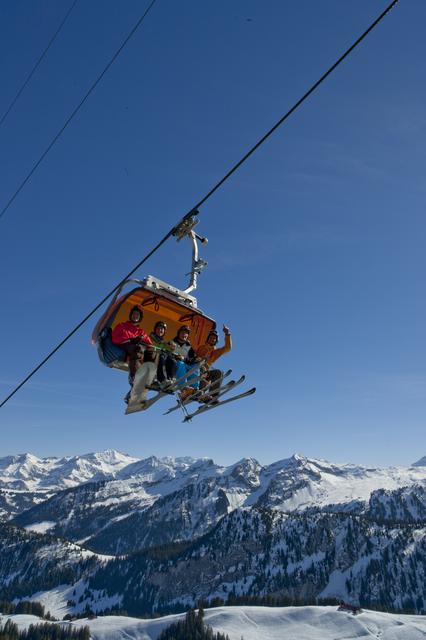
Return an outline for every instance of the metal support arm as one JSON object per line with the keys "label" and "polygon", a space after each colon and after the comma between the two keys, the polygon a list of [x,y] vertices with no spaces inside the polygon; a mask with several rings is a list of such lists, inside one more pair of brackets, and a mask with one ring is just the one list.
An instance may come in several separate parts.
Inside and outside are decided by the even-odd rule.
{"label": "metal support arm", "polygon": [[199,236],[194,230],[195,227],[200,221],[195,217],[196,211],[194,211],[194,215],[188,218],[184,219],[182,223],[176,228],[173,235],[175,235],[178,241],[185,237],[189,238],[192,245],[192,259],[191,270],[188,274],[190,277],[189,286],[183,290],[187,295],[197,288],[197,279],[203,268],[207,266],[208,263],[199,257],[198,242],[199,240],[204,246],[208,242],[207,238]]}

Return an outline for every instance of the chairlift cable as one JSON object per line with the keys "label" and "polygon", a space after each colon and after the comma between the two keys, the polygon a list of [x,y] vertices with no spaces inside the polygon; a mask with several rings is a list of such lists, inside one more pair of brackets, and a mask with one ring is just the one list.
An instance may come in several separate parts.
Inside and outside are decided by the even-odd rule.
{"label": "chairlift cable", "polygon": [[367,29],[319,79],[306,92],[271,128],[230,170],[226,174],[195,206],[194,209],[197,209],[203,205],[238,169],[293,113],[299,108],[302,104],[322,83],[366,37],[391,10],[397,4],[399,0],[393,0],[387,8],[382,13]]}
{"label": "chairlift cable", "polygon": [[50,48],[62,29],[75,6],[78,0],[74,0],[74,1],[68,10],[59,26],[51,38],[47,46],[42,53],[36,63],[27,77],[18,91],[7,109],[3,115],[0,120],[0,128],[18,100],[25,88],[28,84],[39,66],[48,52]]}
{"label": "chairlift cable", "polygon": [[[180,224],[195,214],[199,207],[207,201],[219,188],[270,136],[306,99],[361,42],[400,0],[393,0],[390,4],[374,22],[370,26],[307,92],[295,104],[249,151],[235,166],[189,211],[157,244],[113,289],[75,326],[65,337],[18,385],[0,404],[0,408],[4,406],[33,376],[96,312],[108,299],[112,295],[117,291],[123,282],[131,277],[174,233]],[[148,12],[156,0],[153,1],[144,15]]]}
{"label": "chairlift cable", "polygon": [[123,42],[100,74],[93,83],[79,103],[74,109],[61,128],[51,141],[45,150],[22,181],[7,203],[0,212],[0,219],[4,215],[24,187],[52,148],[86,101],[120,54],[131,38],[143,22],[157,0],[152,0],[148,7],[139,19],[126,37]]}
{"label": "chairlift cable", "polygon": [[137,270],[163,245],[172,234],[173,230],[170,230],[162,239],[113,289],[109,292],[61,341],[18,385],[0,404],[0,408],[4,406],[9,399],[32,378],[35,373],[68,341],[98,310],[117,290],[123,282],[130,278],[134,273]]}

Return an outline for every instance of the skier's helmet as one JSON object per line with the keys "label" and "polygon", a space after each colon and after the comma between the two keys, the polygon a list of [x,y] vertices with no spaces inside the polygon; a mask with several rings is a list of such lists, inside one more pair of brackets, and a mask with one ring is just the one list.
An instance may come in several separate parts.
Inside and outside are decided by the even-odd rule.
{"label": "skier's helmet", "polygon": [[129,315],[129,319],[131,319],[134,313],[138,313],[140,317],[139,323],[142,320],[143,316],[143,310],[138,306],[136,305],[131,308]]}
{"label": "skier's helmet", "polygon": [[178,330],[178,335],[179,335],[183,332],[185,332],[189,334],[190,332],[191,331],[189,326],[187,325],[182,325]]}

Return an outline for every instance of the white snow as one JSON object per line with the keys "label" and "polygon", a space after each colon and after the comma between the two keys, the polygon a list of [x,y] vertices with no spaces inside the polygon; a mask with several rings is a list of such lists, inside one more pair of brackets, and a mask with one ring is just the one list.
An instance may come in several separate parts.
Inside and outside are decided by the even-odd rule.
{"label": "white snow", "polygon": [[32,531],[38,533],[45,533],[56,525],[56,522],[52,521],[44,521],[42,522],[36,523],[28,525],[24,527],[27,531]]}
{"label": "white snow", "polygon": [[8,488],[18,491],[33,491],[58,490],[69,487],[73,487],[90,480],[114,477],[125,467],[137,462],[137,458],[111,449],[102,452],[58,458],[53,457],[45,458],[40,458],[30,453],[21,454],[0,458],[0,488]]}
{"label": "white snow", "polygon": [[[205,620],[213,629],[229,635],[230,640],[280,640],[424,640],[426,636],[426,616],[390,614],[365,610],[356,615],[350,613],[337,611],[336,607],[287,607],[283,608],[253,607],[222,607],[205,611]],[[70,623],[75,627],[89,626],[92,640],[157,640],[162,630],[183,617],[183,613],[151,620],[114,616],[99,617],[93,620],[81,619]],[[10,617],[22,629],[39,621],[35,616],[21,615],[19,616],[2,616],[3,622]]]}
{"label": "white snow", "polygon": [[[40,591],[21,599],[40,603],[44,606],[45,612],[50,612],[51,615],[61,620],[67,614],[82,613],[85,609],[87,603],[94,612],[121,606],[122,596],[118,594],[110,596],[102,596],[102,592],[93,589],[89,592],[93,598],[80,600],[88,585],[86,581],[81,580],[73,585],[66,584],[60,585],[48,591]],[[70,607],[66,603],[70,600],[77,604]],[[15,599],[13,603],[19,602],[19,599]]]}
{"label": "white snow", "polygon": [[[335,607],[298,607],[278,608],[256,607],[223,607],[205,611],[205,619],[207,624],[211,625],[214,631],[228,634],[231,640],[273,640],[352,640],[380,638],[380,640],[423,640],[426,636],[426,616],[409,616],[389,614],[366,611],[355,616],[345,612],[338,612]],[[156,640],[161,631],[182,616],[168,616],[155,620],[137,620],[130,618],[99,618],[88,623],[84,621],[79,622],[80,626],[89,625],[93,640]]]}
{"label": "white snow", "polygon": [[[314,506],[321,507],[333,504],[343,504],[358,500],[368,501],[372,492],[378,489],[394,490],[398,488],[415,484],[426,486],[426,468],[421,466],[380,468],[371,468],[350,464],[333,464],[323,460],[309,459],[299,455],[295,455],[290,458],[275,463],[264,468],[260,475],[260,486],[250,495],[245,504],[252,505],[267,491],[269,492],[268,503],[275,508],[289,511]],[[305,481],[299,486],[301,480]]]}
{"label": "white snow", "polygon": [[339,505],[347,504],[358,500],[367,501],[372,491],[379,489],[393,490],[415,484],[426,486],[426,457],[409,467],[372,468],[351,464],[334,464],[320,459],[310,459],[298,454],[263,467],[254,459],[244,459],[225,468],[206,458],[157,458],[153,456],[140,460],[113,450],[63,458],[38,458],[30,453],[0,458],[0,487],[14,492],[31,491],[45,492],[46,498],[53,492],[94,480],[106,479],[111,481],[98,491],[97,500],[91,507],[119,506],[127,501],[130,511],[151,506],[160,496],[166,496],[190,485],[212,480],[225,492],[230,504],[229,511],[244,505],[251,506],[261,498],[265,505],[286,511],[314,506]]}

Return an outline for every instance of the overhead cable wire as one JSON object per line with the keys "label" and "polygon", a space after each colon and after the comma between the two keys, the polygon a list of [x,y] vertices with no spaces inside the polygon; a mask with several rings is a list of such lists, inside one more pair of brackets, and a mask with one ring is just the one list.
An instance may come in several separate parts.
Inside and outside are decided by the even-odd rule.
{"label": "overhead cable wire", "polygon": [[174,229],[172,229],[161,240],[126,276],[122,279],[120,283],[111,290],[61,341],[19,384],[0,404],[0,408],[4,406],[9,399],[32,378],[35,373],[42,368],[47,361],[81,328],[116,291],[123,283],[133,275],[136,270],[140,268],[167,240],[172,234]]}
{"label": "overhead cable wire", "polygon": [[65,337],[14,389],[0,404],[0,408],[4,406],[33,376],[98,310],[119,288],[130,277],[172,236],[181,223],[198,212],[198,208],[210,198],[219,188],[270,136],[306,99],[354,49],[379,23],[396,4],[400,0],[394,0],[370,26],[328,70],[295,104],[241,159],[238,163],[234,165],[216,185],[178,222],[136,266],[107,294],[103,298]]}
{"label": "overhead cable wire", "polygon": [[75,108],[67,119],[64,124],[54,137],[26,176],[22,181],[11,197],[3,208],[0,213],[0,219],[6,212],[42,162],[52,148],[58,140],[84,104],[99,83],[113,64],[134,34],[141,25],[157,0],[152,0],[148,7],[136,23],[118,49],[100,74],[92,84],[87,92]]}
{"label": "overhead cable wire", "polygon": [[197,209],[203,205],[237,170],[292,114],[299,108],[302,104],[346,58],[364,39],[395,6],[399,0],[393,0],[371,25],[367,29],[343,54],[309,89],[271,128],[217,183],[193,208]]}
{"label": "overhead cable wire", "polygon": [[36,63],[20,88],[10,104],[8,108],[1,118],[0,121],[0,127],[1,127],[12,109],[31,79],[37,69],[48,52],[53,43],[65,24],[68,18],[75,6],[78,0],[74,0],[62,21],[54,34],[51,38],[47,46],[42,53]]}

